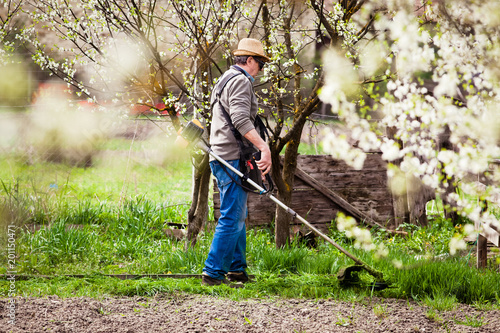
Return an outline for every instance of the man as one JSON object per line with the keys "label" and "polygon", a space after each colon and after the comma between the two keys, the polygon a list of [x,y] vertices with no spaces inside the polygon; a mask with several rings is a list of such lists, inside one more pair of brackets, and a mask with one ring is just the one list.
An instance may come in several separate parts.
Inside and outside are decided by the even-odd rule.
{"label": "man", "polygon": [[[241,135],[243,140],[247,140],[261,152],[261,159],[256,161],[257,166],[265,176],[271,169],[271,157],[269,148],[265,141],[261,138],[254,126],[254,121],[257,116],[258,106],[252,83],[265,64],[269,59],[264,53],[262,43],[256,39],[244,38],[238,43],[238,49],[233,51],[235,63],[219,80],[212,93],[212,101],[213,109],[210,144],[214,153],[224,159],[235,168],[239,170],[240,149],[239,144],[228,123],[224,116],[222,108],[227,112],[234,127]],[[224,284],[231,282],[248,282],[246,256],[246,232],[245,221],[247,214],[247,198],[248,194],[240,185],[241,181],[237,175],[211,157],[210,166],[213,174],[217,180],[221,201],[220,214],[211,247],[203,269],[202,284],[210,286]],[[218,92],[220,103],[216,100]]]}

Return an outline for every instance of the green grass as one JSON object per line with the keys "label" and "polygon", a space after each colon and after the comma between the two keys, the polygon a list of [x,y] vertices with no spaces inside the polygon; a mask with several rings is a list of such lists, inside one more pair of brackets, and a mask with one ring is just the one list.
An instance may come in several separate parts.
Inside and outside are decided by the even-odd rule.
{"label": "green grass", "polygon": [[[349,299],[357,297],[371,297],[374,293],[369,287],[341,288],[335,275],[340,267],[353,263],[331,246],[320,241],[317,248],[310,249],[296,242],[282,250],[275,250],[270,231],[265,229],[248,231],[248,251],[249,273],[256,275],[256,282],[248,285],[244,291],[220,288],[210,289],[201,286],[198,279],[168,279],[158,280],[144,279],[123,281],[105,276],[101,274],[139,274],[200,273],[209,248],[212,235],[209,228],[200,235],[197,247],[185,251],[184,243],[164,237],[161,231],[162,218],[149,201],[140,200],[127,203],[119,214],[111,214],[103,221],[96,219],[94,224],[87,224],[78,229],[65,228],[67,220],[61,218],[49,228],[45,227],[35,233],[21,231],[17,243],[19,256],[18,273],[25,274],[59,276],[66,274],[86,274],[88,278],[81,279],[60,277],[55,279],[33,279],[17,282],[18,289],[24,295],[38,296],[50,294],[56,294],[63,297],[75,296],[124,295],[151,295],[158,292],[184,292],[221,295],[234,298],[259,297],[320,298]],[[488,302],[496,304],[500,287],[500,279],[497,273],[489,271],[480,272],[470,267],[463,259],[455,258],[432,262],[415,260],[412,247],[385,260],[377,260],[370,254],[354,248],[348,241],[341,245],[369,264],[382,270],[392,288],[376,293],[380,296],[410,298],[421,301],[437,311],[445,310],[457,302],[475,304]],[[405,269],[397,269],[390,263],[395,257],[399,258],[408,265]],[[0,291],[4,296],[8,287],[7,281],[0,281]],[[364,275],[362,281],[370,282],[370,276]],[[333,231],[332,237],[342,238]]]}
{"label": "green grass", "polygon": [[[0,228],[13,223],[20,227],[16,232],[16,267],[19,274],[55,276],[51,279],[35,278],[15,281],[19,295],[41,297],[46,295],[102,297],[108,295],[123,296],[181,292],[221,296],[236,299],[252,297],[264,298],[275,297],[321,299],[329,298],[355,301],[373,295],[414,299],[428,305],[433,312],[449,309],[458,302],[472,304],[478,308],[498,307],[500,275],[492,270],[479,271],[471,267],[467,256],[454,258],[447,256],[449,238],[461,229],[441,218],[431,219],[429,227],[423,228],[407,225],[401,227],[410,233],[407,237],[391,237],[383,232],[373,231],[373,240],[385,244],[391,253],[384,259],[378,259],[371,253],[355,248],[353,242],[332,226],[330,236],[343,247],[383,273],[391,287],[378,293],[365,285],[349,288],[340,287],[335,275],[340,268],[354,263],[332,246],[320,240],[316,248],[310,248],[296,241],[280,251],[275,248],[273,231],[267,228],[249,230],[247,245],[249,273],[256,276],[256,281],[241,289],[231,289],[224,286],[212,288],[201,286],[199,279],[154,279],[123,280],[107,277],[102,274],[200,274],[210,246],[213,226],[206,226],[202,231],[194,248],[185,249],[184,242],[165,237],[163,230],[169,222],[186,223],[189,199],[191,165],[187,158],[176,158],[163,165],[144,165],[139,162],[123,163],[119,169],[116,163],[98,163],[92,168],[79,168],[50,163],[24,164],[11,160],[0,160]],[[5,297],[9,287],[8,281],[0,279],[0,295]],[[0,257],[0,273],[7,273],[5,250]],[[362,283],[373,281],[372,277],[365,273],[360,273]],[[86,278],[68,278],[65,274],[85,274]],[[6,232],[0,238],[2,249],[6,246]],[[402,270],[395,267],[395,260],[403,265]],[[34,225],[38,225],[39,231],[31,231]],[[114,143],[119,150],[122,143]],[[439,260],[425,259],[438,256]]]}
{"label": "green grass", "polygon": [[463,320],[458,319],[454,318],[454,322],[460,325],[462,325],[476,328],[481,327],[487,323],[484,321],[484,317],[474,316],[469,316],[465,313],[465,319]]}
{"label": "green grass", "polygon": [[483,272],[470,267],[463,259],[453,258],[447,260],[431,262],[420,265],[412,269],[402,270],[395,271],[395,277],[398,282],[398,286],[403,293],[417,299],[425,299],[428,297],[441,300],[447,297],[455,298],[458,302],[471,304],[481,300],[487,300],[492,301],[498,299],[500,287],[500,278],[498,272],[489,271],[489,270]]}
{"label": "green grass", "polygon": [[[369,296],[368,292],[348,290],[337,290],[335,277],[306,276],[306,278],[299,276],[278,277],[272,275],[260,276],[255,282],[248,284],[242,289],[233,289],[223,285],[215,287],[202,286],[199,279],[195,278],[183,279],[166,278],[157,280],[148,278],[133,280],[122,280],[115,278],[96,275],[83,278],[58,277],[51,279],[33,279],[25,281],[16,281],[16,287],[20,296],[42,297],[48,295],[57,295],[61,297],[79,297],[84,296],[98,298],[109,296],[153,296],[158,293],[176,293],[183,292],[226,297],[234,299],[279,297],[284,298],[301,298],[318,299],[327,297],[335,299],[356,299]],[[8,282],[0,280],[0,291],[8,287]]]}
{"label": "green grass", "polygon": [[424,304],[429,307],[440,312],[453,310],[457,307],[458,303],[456,296],[454,295],[451,296],[439,294],[437,294],[433,295],[433,297],[426,295],[423,300],[423,304]]}
{"label": "green grass", "polygon": [[299,154],[306,155],[320,155],[325,154],[323,149],[323,145],[320,141],[316,144],[307,144],[301,143],[298,150]]}

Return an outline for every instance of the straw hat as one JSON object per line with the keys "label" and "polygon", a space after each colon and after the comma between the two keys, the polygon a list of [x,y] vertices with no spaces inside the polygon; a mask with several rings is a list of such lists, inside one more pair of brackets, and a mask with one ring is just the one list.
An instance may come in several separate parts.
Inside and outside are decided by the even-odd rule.
{"label": "straw hat", "polygon": [[232,51],[233,55],[238,56],[258,56],[263,58],[266,62],[270,60],[265,54],[263,48],[262,44],[259,40],[250,38],[244,38],[240,40],[238,45],[238,49]]}

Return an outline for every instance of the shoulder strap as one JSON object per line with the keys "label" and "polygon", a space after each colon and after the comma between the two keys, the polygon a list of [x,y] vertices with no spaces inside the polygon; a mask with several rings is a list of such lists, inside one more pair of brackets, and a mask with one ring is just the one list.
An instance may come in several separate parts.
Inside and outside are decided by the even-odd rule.
{"label": "shoulder strap", "polygon": [[238,73],[234,73],[229,75],[226,75],[220,78],[222,79],[220,83],[218,83],[219,88],[217,92],[216,93],[217,99],[221,97],[222,92],[229,81],[235,77],[243,73],[239,72]]}
{"label": "shoulder strap", "polygon": [[261,118],[259,115],[257,115],[254,122],[254,126],[259,132],[260,137],[265,140],[266,136],[270,141],[270,137],[266,127]]}
{"label": "shoulder strap", "polygon": [[[229,81],[238,75],[242,74],[241,70],[239,73],[234,73],[226,75],[222,75],[216,83],[216,84],[214,88],[215,91],[215,87],[218,87],[218,90],[214,92],[216,97],[210,107],[212,109],[215,104],[218,103],[220,104],[221,108],[223,111],[223,115],[226,116],[225,114],[227,113],[223,107],[221,102],[220,101],[220,97],[222,93],[222,92]],[[240,68],[235,67],[235,69],[239,69]]]}
{"label": "shoulder strap", "polygon": [[[230,80],[239,75],[244,73],[243,69],[236,66],[231,67],[239,71],[239,72],[226,75],[221,78],[220,83],[218,82],[217,84],[219,88],[216,94],[216,98],[214,101],[214,103],[218,102],[223,115],[240,148],[240,152],[244,151],[247,148],[242,139],[241,133],[235,128],[228,113],[225,109],[220,100],[220,97],[224,88]],[[260,136],[265,139],[267,135],[268,139],[270,137],[264,124],[258,115],[257,115],[254,122],[254,126],[259,132]]]}
{"label": "shoulder strap", "polygon": [[230,75],[224,75],[219,79],[221,83],[217,82],[218,87],[219,85],[219,89],[217,92],[217,97],[221,97],[219,96],[221,95],[223,90],[229,81],[235,77],[241,74],[245,74],[244,70],[237,66],[232,66],[231,68],[236,70],[239,72],[237,73],[233,73]]}
{"label": "shoulder strap", "polygon": [[238,69],[239,72],[226,75],[222,77],[221,76],[221,81],[217,84],[219,88],[216,93],[216,98],[214,101],[214,103],[218,102],[223,115],[238,143],[242,142],[242,139],[241,135],[234,126],[228,113],[225,109],[220,100],[220,96],[221,96],[223,90],[229,81],[235,77],[242,74],[241,70],[237,67],[233,67],[233,68]]}

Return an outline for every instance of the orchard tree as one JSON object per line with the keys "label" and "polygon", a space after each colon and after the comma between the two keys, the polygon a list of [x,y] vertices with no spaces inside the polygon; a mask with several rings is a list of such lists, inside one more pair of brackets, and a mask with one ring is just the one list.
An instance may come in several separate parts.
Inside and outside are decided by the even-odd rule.
{"label": "orchard tree", "polygon": [[[24,2],[24,11],[31,21],[19,36],[31,46],[33,58],[37,64],[68,83],[79,97],[102,107],[144,105],[168,114],[175,130],[181,126],[179,116],[190,113],[208,120],[210,91],[214,81],[224,70],[226,66],[220,63],[220,59],[228,56],[230,46],[234,41],[233,33],[242,15],[241,9],[246,3],[239,0],[237,4],[213,0],[189,1],[167,0],[86,0],[80,1],[38,0]],[[192,245],[208,213],[208,193],[210,173],[206,157],[198,162],[199,167],[194,171],[193,198],[188,215],[188,237]],[[159,110],[157,106],[157,100],[163,100],[165,107]]]}
{"label": "orchard tree", "polygon": [[[355,14],[359,14],[365,1],[341,1],[330,3],[314,0],[303,2],[278,1],[274,2],[262,0],[262,21],[263,37],[267,51],[271,57],[271,61],[267,66],[261,81],[265,86],[258,92],[267,111],[268,125],[271,135],[270,146],[273,160],[272,175],[278,191],[277,198],[288,206],[291,202],[295,173],[297,166],[298,149],[304,127],[308,121],[313,121],[311,115],[317,110],[320,102],[318,94],[323,84],[323,65],[314,62],[315,52],[318,45],[337,47],[352,50],[354,46],[370,29],[373,19],[369,14],[358,15],[362,25],[354,20]],[[292,218],[283,208],[276,207],[275,232],[276,245],[279,249],[288,243],[290,226]],[[280,161],[280,153],[284,150],[283,162]]]}
{"label": "orchard tree", "polygon": [[[499,230],[498,219],[482,204],[498,195],[499,169],[490,162],[500,156],[499,72],[498,67],[500,51],[500,4],[496,1],[425,1],[425,6],[415,8],[415,1],[387,1],[374,19],[374,33],[366,43],[359,43],[351,50],[333,48],[324,55],[325,71],[325,84],[320,95],[322,100],[329,103],[342,121],[345,131],[340,135],[332,131],[325,140],[325,147],[333,155],[356,167],[361,169],[366,151],[377,149],[382,150],[382,158],[389,162],[388,173],[395,193],[411,192],[411,178],[418,179],[442,198],[446,209],[466,218],[485,229],[491,228]],[[466,246],[458,235],[450,241],[450,253]],[[371,105],[367,107],[367,98],[359,98],[361,89],[369,96]],[[475,228],[469,224],[465,229],[465,234],[473,232]],[[478,192],[478,179],[483,185]],[[443,138],[450,144],[442,145]]]}

